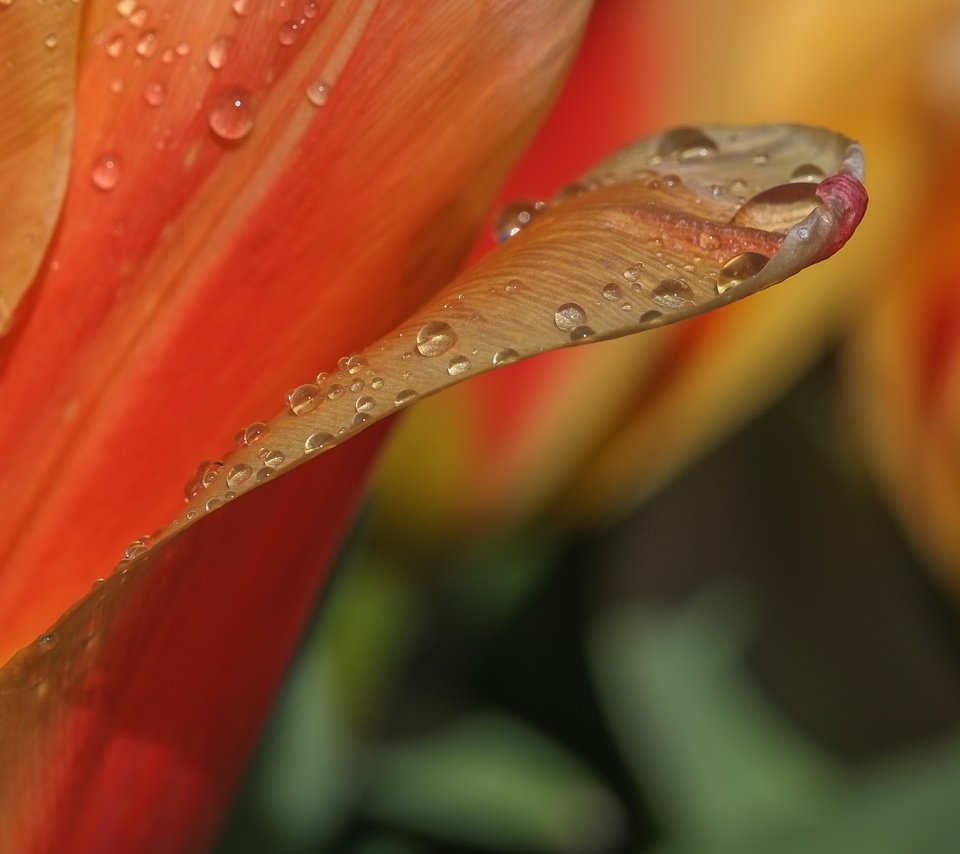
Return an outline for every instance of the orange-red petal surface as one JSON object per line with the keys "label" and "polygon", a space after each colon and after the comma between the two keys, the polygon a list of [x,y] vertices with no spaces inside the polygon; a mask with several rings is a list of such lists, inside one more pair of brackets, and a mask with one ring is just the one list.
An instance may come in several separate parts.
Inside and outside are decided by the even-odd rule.
{"label": "orange-red petal surface", "polygon": [[272,413],[283,384],[387,330],[446,278],[463,254],[497,181],[534,127],[574,49],[586,3],[518,2],[389,4],[375,0],[338,0],[285,8],[278,4],[155,3],[87,3],[88,27],[78,82],[75,160],[61,224],[29,304],[0,350],[0,440],[11,450],[0,473],[5,512],[0,521],[0,657],[10,653],[52,620],[121,554],[125,543],[167,521],[181,500],[174,485],[186,479],[200,456],[221,454],[237,426]]}

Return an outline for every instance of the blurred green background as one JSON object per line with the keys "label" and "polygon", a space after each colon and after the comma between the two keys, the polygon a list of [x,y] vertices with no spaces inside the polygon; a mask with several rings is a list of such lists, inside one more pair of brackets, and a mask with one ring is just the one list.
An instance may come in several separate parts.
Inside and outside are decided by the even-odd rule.
{"label": "blurred green background", "polygon": [[591,537],[569,538],[545,520],[497,538],[431,554],[411,553],[375,539],[368,510],[348,543],[217,849],[221,852],[412,854],[416,852],[943,852],[960,850],[960,634],[955,611],[905,542],[851,452],[853,433],[836,398],[837,368],[830,354],[774,405],[623,521]]}

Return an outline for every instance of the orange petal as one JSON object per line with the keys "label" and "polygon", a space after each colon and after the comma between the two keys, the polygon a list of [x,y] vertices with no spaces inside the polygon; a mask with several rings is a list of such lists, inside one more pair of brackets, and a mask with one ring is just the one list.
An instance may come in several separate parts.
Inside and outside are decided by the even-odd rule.
{"label": "orange petal", "polygon": [[573,51],[587,3],[515,0],[486,5],[419,2],[398,9],[377,0],[306,3],[291,33],[287,8],[274,4],[204,4],[156,3],[88,3],[91,45],[83,45],[77,100],[77,144],[63,221],[18,332],[2,346],[0,441],[14,449],[0,474],[0,493],[17,499],[0,521],[0,551],[5,557],[0,583],[0,653],[18,648],[80,595],[131,539],[171,518],[180,502],[169,476],[185,477],[200,454],[219,455],[237,427],[273,409],[278,377],[298,376],[389,329],[448,277],[462,257],[498,180],[532,131]]}
{"label": "orange petal", "polygon": [[78,6],[74,3],[5,2],[0,2],[0,56],[5,61],[0,79],[0,106],[6,119],[0,123],[0,184],[4,189],[4,202],[0,214],[0,333],[5,335],[15,310],[39,268],[58,217],[67,182],[73,129],[74,58],[80,19]]}

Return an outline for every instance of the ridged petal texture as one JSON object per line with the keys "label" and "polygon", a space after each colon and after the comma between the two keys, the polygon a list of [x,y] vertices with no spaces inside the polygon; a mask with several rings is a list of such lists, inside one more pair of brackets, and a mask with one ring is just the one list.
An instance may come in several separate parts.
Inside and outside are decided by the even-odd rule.
{"label": "ridged petal texture", "polygon": [[0,109],[4,118],[0,122],[0,183],[5,201],[0,209],[0,336],[7,331],[18,305],[39,268],[58,217],[67,182],[74,123],[73,98],[76,65],[75,58],[80,16],[77,3],[39,3],[20,0],[1,0],[0,9]]}
{"label": "ridged petal texture", "polygon": [[237,426],[269,413],[284,381],[390,330],[457,268],[502,176],[534,130],[572,57],[587,10],[586,1],[409,2],[398,5],[375,0],[278,2],[85,2],[76,99],[76,141],[63,215],[31,294],[0,347],[0,440],[9,451],[0,470],[0,556],[0,660],[25,644],[80,596],[136,534],[151,532],[174,515],[181,499],[169,478],[185,479],[200,455],[220,455]]}

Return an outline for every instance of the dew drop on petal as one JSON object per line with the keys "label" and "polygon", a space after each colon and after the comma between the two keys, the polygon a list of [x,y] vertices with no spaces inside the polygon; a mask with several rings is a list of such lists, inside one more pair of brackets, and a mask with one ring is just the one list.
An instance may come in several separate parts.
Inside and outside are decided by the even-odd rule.
{"label": "dew drop on petal", "polygon": [[305,440],[304,449],[307,453],[313,452],[323,448],[333,440],[333,435],[327,432],[318,432],[312,434]]}
{"label": "dew drop on petal", "polygon": [[318,406],[321,401],[321,394],[319,389],[316,385],[310,384],[303,384],[288,392],[287,396],[287,400],[290,411],[295,415],[300,415],[312,411]]}
{"label": "dew drop on petal", "polygon": [[823,179],[825,174],[821,168],[814,164],[806,163],[795,168],[791,174],[791,180],[798,182],[818,182]]}
{"label": "dew drop on petal", "polygon": [[657,149],[657,155],[661,157],[676,157],[682,160],[687,160],[715,155],[719,150],[715,141],[698,129],[689,127],[680,127],[672,130],[663,135]]}
{"label": "dew drop on petal", "polygon": [[158,36],[156,30],[146,30],[136,44],[135,50],[138,56],[145,58],[149,58],[153,56],[156,51],[158,44]]}
{"label": "dew drop on petal", "polygon": [[208,113],[208,119],[211,130],[219,137],[226,140],[237,140],[246,136],[253,129],[254,122],[250,92],[241,88],[231,88],[222,91],[216,95],[210,105]]}
{"label": "dew drop on petal", "polygon": [[652,291],[653,300],[659,304],[672,310],[677,310],[694,305],[694,294],[689,286],[677,279],[664,279]]}
{"label": "dew drop on petal", "polygon": [[426,324],[420,329],[417,335],[416,348],[421,355],[429,357],[436,357],[448,351],[456,342],[456,336],[452,328],[447,324],[441,321],[435,321]]}
{"label": "dew drop on petal", "polygon": [[108,153],[99,157],[94,164],[91,173],[91,178],[95,186],[100,189],[106,191],[112,190],[118,182],[121,174],[121,162],[119,156],[113,153]]}
{"label": "dew drop on petal", "polygon": [[632,283],[638,281],[642,274],[643,266],[642,262],[637,262],[626,269],[623,274],[625,280]]}
{"label": "dew drop on petal", "polygon": [[778,185],[760,192],[750,198],[739,208],[730,221],[733,225],[744,227],[785,232],[802,220],[821,203],[816,193],[819,185],[805,181]]}
{"label": "dew drop on petal", "polygon": [[515,294],[519,292],[522,286],[521,281],[517,279],[513,279],[508,281],[504,287],[505,292],[508,294]]}
{"label": "dew drop on petal", "polygon": [[717,294],[723,294],[726,290],[759,273],[769,261],[768,257],[759,253],[746,252],[735,256],[724,263],[719,272],[717,284]]}
{"label": "dew drop on petal", "polygon": [[364,385],[363,380],[357,379],[350,383],[349,387],[351,392],[358,393],[363,390]]}
{"label": "dew drop on petal", "polygon": [[337,384],[331,384],[327,390],[327,397],[331,400],[337,400],[343,396],[346,392],[346,388],[344,386]]}
{"label": "dew drop on petal", "polygon": [[623,295],[621,288],[616,283],[608,283],[602,288],[601,293],[605,300],[614,301],[621,299]]}
{"label": "dew drop on petal", "polygon": [[355,405],[355,409],[360,413],[369,413],[375,408],[376,402],[373,397],[363,396],[356,400]]}
{"label": "dew drop on petal", "polygon": [[556,325],[560,330],[566,331],[570,331],[583,324],[586,320],[586,312],[581,306],[575,303],[567,303],[560,306],[556,311],[554,317]]}
{"label": "dew drop on petal", "polygon": [[234,13],[238,16],[243,16],[248,14],[251,3],[251,0],[233,0],[231,7]]}
{"label": "dew drop on petal", "polygon": [[265,465],[273,469],[279,468],[285,461],[285,455],[279,450],[270,450],[263,458]]}
{"label": "dew drop on petal", "polygon": [[570,341],[580,341],[588,339],[594,336],[595,332],[591,327],[584,325],[580,325],[570,331]]}
{"label": "dew drop on petal", "polygon": [[58,639],[55,633],[50,632],[42,635],[37,639],[37,643],[40,648],[45,651],[51,651],[56,647]]}
{"label": "dew drop on petal", "polygon": [[371,380],[370,385],[372,389],[377,390],[383,388],[384,384],[384,380],[379,377],[375,377]]}
{"label": "dew drop on petal", "polygon": [[354,375],[360,372],[367,367],[367,361],[362,356],[354,354],[346,359],[345,366],[350,375]]}
{"label": "dew drop on petal", "polygon": [[546,206],[543,201],[516,200],[506,204],[494,217],[493,229],[495,238],[501,242],[513,237],[526,227]]}
{"label": "dew drop on petal", "polygon": [[492,359],[492,363],[494,367],[498,367],[509,364],[518,360],[519,358],[517,351],[511,348],[503,348],[495,353]]}
{"label": "dew drop on petal", "polygon": [[117,36],[111,40],[106,49],[106,54],[112,58],[118,58],[121,54],[125,44],[122,36]]}
{"label": "dew drop on petal", "polygon": [[288,20],[281,24],[278,34],[278,40],[281,45],[290,46],[294,44],[298,39],[300,35],[302,27],[301,23],[295,20]]}
{"label": "dew drop on petal", "polygon": [[306,88],[305,93],[308,100],[315,106],[323,106],[327,102],[330,92],[330,85],[325,81],[321,79],[317,79],[310,83]]}
{"label": "dew drop on petal", "polygon": [[448,365],[447,371],[450,376],[459,376],[469,371],[472,366],[471,361],[465,356],[460,355],[452,357]]}
{"label": "dew drop on petal", "polygon": [[417,391],[410,389],[404,389],[397,393],[394,402],[395,406],[401,406],[411,403],[417,396]]}
{"label": "dew drop on petal", "polygon": [[256,481],[260,483],[272,477],[275,473],[273,469],[265,466],[257,470],[256,477]]}
{"label": "dew drop on petal", "polygon": [[226,482],[229,487],[234,489],[247,480],[253,473],[252,467],[244,463],[239,463],[230,467],[226,476]]}
{"label": "dew drop on petal", "polygon": [[269,431],[268,425],[263,422],[254,422],[247,427],[236,434],[234,440],[237,447],[246,447],[254,444],[261,440]]}
{"label": "dew drop on petal", "polygon": [[165,84],[159,81],[152,81],[147,84],[144,90],[144,99],[148,105],[156,107],[162,104],[166,96],[166,88]]}
{"label": "dew drop on petal", "polygon": [[639,319],[641,323],[649,323],[661,319],[663,315],[660,311],[654,310],[649,310],[642,313]]}
{"label": "dew drop on petal", "polygon": [[211,42],[208,48],[207,55],[207,61],[211,68],[218,70],[224,66],[227,60],[230,46],[230,39],[227,37],[218,37]]}
{"label": "dew drop on petal", "polygon": [[223,500],[219,497],[212,497],[208,499],[204,506],[205,510],[208,512],[212,511],[223,504]]}
{"label": "dew drop on petal", "polygon": [[55,48],[58,44],[59,40],[56,34],[51,33],[46,36],[44,42],[45,46],[49,49]]}

